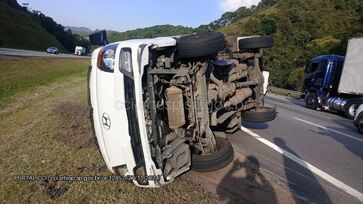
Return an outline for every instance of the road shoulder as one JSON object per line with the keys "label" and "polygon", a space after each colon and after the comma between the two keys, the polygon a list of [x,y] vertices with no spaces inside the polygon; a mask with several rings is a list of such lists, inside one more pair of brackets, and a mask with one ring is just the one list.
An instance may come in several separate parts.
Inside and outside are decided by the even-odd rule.
{"label": "road shoulder", "polygon": [[246,156],[235,150],[235,157],[232,163],[222,169],[212,172],[198,172],[192,171],[188,173],[192,177],[198,182],[201,183],[202,187],[212,194],[216,195],[217,201],[219,203],[295,203],[292,193],[287,188],[280,184],[278,180],[268,173],[264,169],[260,168],[260,163],[256,157],[249,155]]}

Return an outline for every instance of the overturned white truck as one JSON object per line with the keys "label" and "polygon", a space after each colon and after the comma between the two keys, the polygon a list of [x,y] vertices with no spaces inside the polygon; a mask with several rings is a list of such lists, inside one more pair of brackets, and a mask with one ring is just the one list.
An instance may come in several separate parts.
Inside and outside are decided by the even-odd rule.
{"label": "overturned white truck", "polygon": [[89,72],[89,102],[91,118],[100,151],[109,170],[121,176],[130,176],[135,184],[142,187],[158,187],[170,182],[177,176],[191,169],[202,171],[212,171],[228,165],[233,159],[233,147],[227,139],[217,136],[216,132],[232,132],[240,129],[241,119],[257,122],[266,122],[276,119],[276,110],[263,106],[264,89],[262,84],[269,79],[264,79],[261,49],[272,47],[274,40],[270,37],[254,37],[242,39],[232,38],[226,39],[223,34],[215,32],[196,34],[175,38],[169,37],[123,41],[105,45],[105,31],[90,35],[91,43],[104,46],[93,51],[92,62]]}

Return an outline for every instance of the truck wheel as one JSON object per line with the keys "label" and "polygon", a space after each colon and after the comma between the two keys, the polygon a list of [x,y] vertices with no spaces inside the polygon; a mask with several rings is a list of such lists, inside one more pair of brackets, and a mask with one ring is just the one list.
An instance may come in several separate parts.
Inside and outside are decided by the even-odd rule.
{"label": "truck wheel", "polygon": [[243,121],[252,122],[256,122],[260,123],[273,121],[277,116],[277,112],[276,112],[275,108],[267,107],[263,107],[252,111],[247,111],[242,113],[242,119]]}
{"label": "truck wheel", "polygon": [[359,133],[363,134],[363,116],[359,118],[358,118],[357,122],[357,126]]}
{"label": "truck wheel", "polygon": [[257,37],[247,38],[239,40],[239,49],[242,50],[256,49],[265,48],[269,48],[273,47],[274,43],[274,40],[272,36],[263,36],[261,37]]}
{"label": "truck wheel", "polygon": [[363,134],[363,116],[357,119],[357,124],[358,132],[361,134]]}
{"label": "truck wheel", "polygon": [[307,108],[314,110],[316,110],[318,105],[317,102],[317,97],[315,93],[308,93],[305,97],[305,103]]}
{"label": "truck wheel", "polygon": [[207,32],[205,33],[195,34],[182,37],[178,39],[177,40],[177,57],[181,59],[188,58],[194,58],[206,56],[210,56],[217,55],[219,51],[222,51],[226,46],[225,40],[223,34],[218,32]]}
{"label": "truck wheel", "polygon": [[344,107],[345,112],[345,116],[349,119],[354,119],[356,111],[359,105],[361,104],[362,100],[360,99],[350,99],[350,101],[349,99]]}
{"label": "truck wheel", "polygon": [[201,171],[205,172],[210,171],[214,171],[222,168],[226,166],[232,161],[234,157],[234,153],[233,148],[230,142],[226,139],[216,137],[217,152],[216,150],[216,152],[209,155],[204,155],[192,154],[192,162],[191,169],[197,171]]}

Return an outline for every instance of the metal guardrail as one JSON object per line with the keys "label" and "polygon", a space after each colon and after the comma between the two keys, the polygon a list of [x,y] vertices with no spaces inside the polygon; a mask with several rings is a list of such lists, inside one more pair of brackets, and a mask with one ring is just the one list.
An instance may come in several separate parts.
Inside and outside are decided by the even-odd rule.
{"label": "metal guardrail", "polygon": [[268,92],[280,95],[283,95],[296,98],[300,98],[300,95],[303,93],[296,91],[290,90],[274,87],[269,87],[268,90]]}

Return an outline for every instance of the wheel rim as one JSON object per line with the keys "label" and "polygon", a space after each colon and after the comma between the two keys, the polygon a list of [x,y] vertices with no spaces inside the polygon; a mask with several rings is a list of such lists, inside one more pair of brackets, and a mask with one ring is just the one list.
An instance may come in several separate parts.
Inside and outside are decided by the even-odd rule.
{"label": "wheel rim", "polygon": [[356,104],[354,104],[350,106],[348,111],[350,115],[354,117],[355,115],[356,109],[356,107],[357,109]]}
{"label": "wheel rim", "polygon": [[308,105],[311,106],[315,103],[315,99],[313,97],[309,96],[307,100]]}

